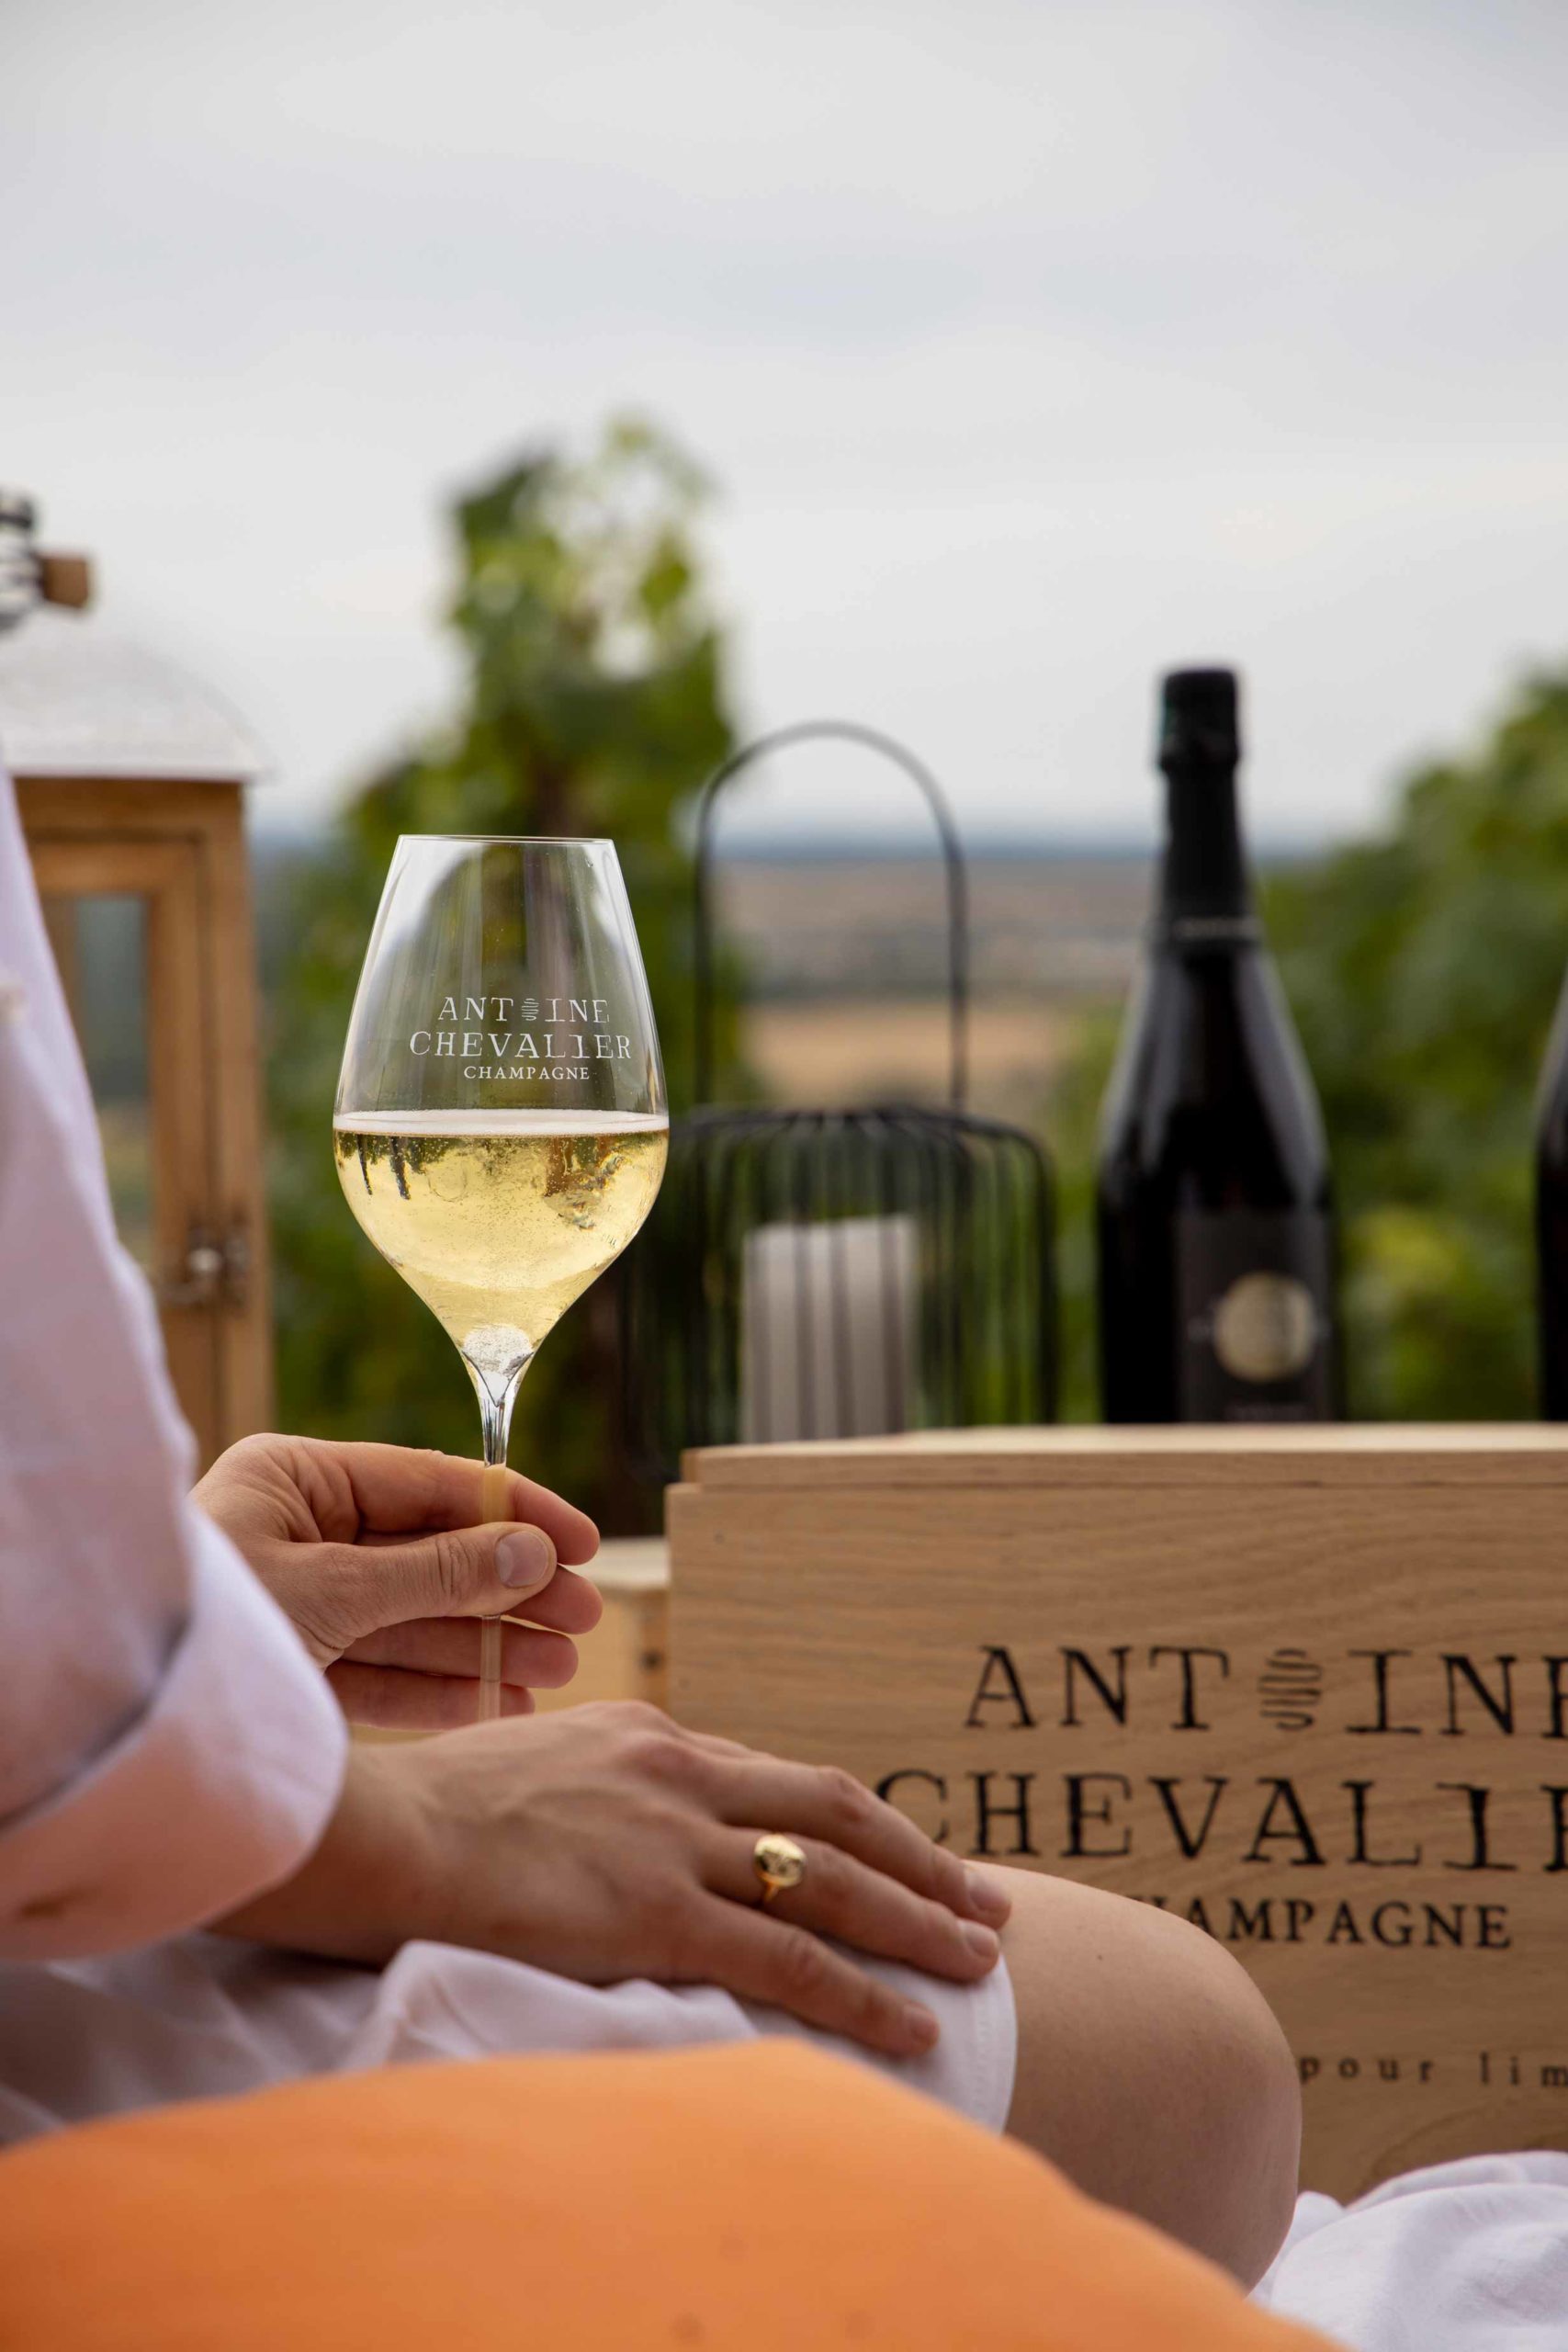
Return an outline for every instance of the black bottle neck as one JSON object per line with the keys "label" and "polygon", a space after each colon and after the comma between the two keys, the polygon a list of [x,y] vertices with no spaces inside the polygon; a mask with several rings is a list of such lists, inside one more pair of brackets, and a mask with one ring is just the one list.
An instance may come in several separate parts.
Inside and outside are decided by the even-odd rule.
{"label": "black bottle neck", "polygon": [[1217,944],[1258,937],[1252,886],[1241,836],[1235,767],[1212,762],[1183,761],[1166,763],[1168,828],[1156,929],[1164,936],[1197,941],[1208,936]]}

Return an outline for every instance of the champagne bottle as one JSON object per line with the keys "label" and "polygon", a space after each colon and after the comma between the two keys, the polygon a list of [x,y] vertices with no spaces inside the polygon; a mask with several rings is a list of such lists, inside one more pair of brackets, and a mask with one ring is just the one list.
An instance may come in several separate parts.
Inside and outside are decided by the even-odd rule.
{"label": "champagne bottle", "polygon": [[1256,910],[1239,824],[1235,771],[1240,756],[1236,674],[1227,669],[1174,672],[1164,680],[1158,759],[1167,781],[1167,835],[1156,911],[1104,1106],[1098,1184],[1101,1381],[1105,1419],[1120,1423],[1323,1421],[1338,1412],[1330,1173],[1318,1104]]}
{"label": "champagne bottle", "polygon": [[1557,1008],[1542,1069],[1537,1104],[1535,1204],[1538,1271],[1539,1361],[1541,1418],[1550,1421],[1568,1420],[1568,984],[1565,980]]}

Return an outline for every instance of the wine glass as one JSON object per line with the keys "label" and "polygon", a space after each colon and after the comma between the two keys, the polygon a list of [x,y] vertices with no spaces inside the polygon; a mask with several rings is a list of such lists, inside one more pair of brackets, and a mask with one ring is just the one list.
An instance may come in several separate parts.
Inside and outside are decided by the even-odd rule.
{"label": "wine glass", "polygon": [[[481,1506],[485,1521],[508,1517],[504,1469],[511,1417],[521,1380],[549,1329],[641,1227],[659,1190],[667,1154],[668,1115],[658,1040],[638,943],[614,844],[609,840],[414,835],[398,840],[354,1001],[333,1117],[335,1161],[348,1203],[367,1237],[432,1310],[457,1347],[479,1400],[485,1471]],[[479,1720],[501,1710],[501,1625],[492,1618],[480,1625]]]}

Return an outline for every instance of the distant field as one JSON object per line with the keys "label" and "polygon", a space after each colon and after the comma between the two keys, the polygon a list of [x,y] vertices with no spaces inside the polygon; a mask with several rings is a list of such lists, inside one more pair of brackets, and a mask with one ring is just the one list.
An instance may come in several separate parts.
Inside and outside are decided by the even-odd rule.
{"label": "distant field", "polygon": [[[944,989],[947,950],[941,869],[930,860],[861,858],[736,861],[724,870],[720,904],[726,933],[739,950],[746,973],[746,1057],[773,1100],[807,1105],[945,1097],[949,1061]],[[1047,1092],[1087,1008],[1121,1001],[1134,967],[1150,887],[1147,861],[1128,857],[1020,856],[974,859],[968,869],[971,960],[970,1107],[1028,1125],[1040,1121]]]}
{"label": "distant field", "polygon": [[[724,929],[740,948],[758,996],[868,994],[888,999],[917,997],[942,983],[947,950],[941,869],[929,859],[860,857],[844,861],[737,860],[723,868],[719,901]],[[1149,899],[1148,861],[1134,857],[1068,857],[1020,855],[974,858],[967,868],[972,973],[976,991],[1004,998],[1120,996],[1131,973]]]}
{"label": "distant field", "polygon": [[[946,1012],[940,1000],[859,997],[761,1002],[749,1008],[743,1030],[746,1057],[774,1102],[813,1107],[904,1099],[942,1101],[949,1064]],[[1067,1006],[1036,998],[1009,998],[977,1002],[970,1023],[970,1107],[1030,1126],[1039,1121],[1051,1079],[1069,1047],[1078,1016]]]}

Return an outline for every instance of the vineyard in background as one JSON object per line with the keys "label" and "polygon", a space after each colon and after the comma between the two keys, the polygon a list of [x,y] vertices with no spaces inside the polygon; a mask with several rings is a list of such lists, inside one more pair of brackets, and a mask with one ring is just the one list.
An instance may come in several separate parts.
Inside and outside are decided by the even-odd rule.
{"label": "vineyard in background", "polygon": [[[511,469],[457,510],[459,588],[452,616],[468,660],[470,688],[445,733],[376,777],[348,802],[329,840],[261,861],[282,1425],[470,1449],[472,1402],[453,1351],[349,1221],[333,1173],[327,1127],[349,1000],[394,836],[401,830],[611,832],[620,842],[680,1107],[689,1063],[689,838],[694,789],[733,738],[722,633],[705,586],[694,523],[702,484],[686,459],[646,428],[618,427],[585,466],[546,453]],[[1427,767],[1403,786],[1378,836],[1265,874],[1266,910],[1328,1122],[1341,1207],[1351,1411],[1362,1418],[1526,1417],[1534,1410],[1529,1139],[1533,1085],[1568,951],[1568,674],[1527,683],[1496,731],[1467,757]],[[1096,1115],[1150,886],[1146,861],[1009,851],[975,860],[976,1103],[1044,1136],[1057,1166],[1065,1413],[1094,1413],[1091,1206]],[[872,865],[861,854],[840,868],[802,856],[728,863],[729,1046],[750,1091],[789,1102],[942,1091],[940,899],[933,868],[899,855]],[[525,1388],[513,1458],[627,1531],[651,1523],[658,1507],[616,1465],[613,1301],[603,1284],[557,1334]],[[1252,830],[1267,837],[1267,773],[1244,780]]]}

